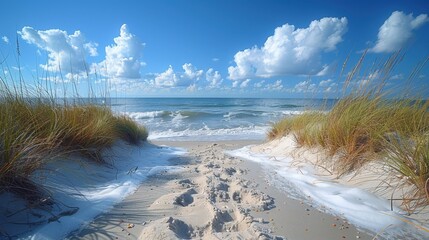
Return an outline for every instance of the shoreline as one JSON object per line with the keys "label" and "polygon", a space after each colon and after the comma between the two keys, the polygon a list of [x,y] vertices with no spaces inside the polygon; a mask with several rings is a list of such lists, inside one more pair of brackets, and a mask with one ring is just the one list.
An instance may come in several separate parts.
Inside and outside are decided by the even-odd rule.
{"label": "shoreline", "polygon": [[370,235],[358,229],[343,219],[320,211],[304,202],[290,198],[285,192],[278,189],[267,181],[266,172],[259,163],[239,159],[225,154],[225,150],[233,150],[249,145],[262,144],[262,141],[233,141],[194,142],[188,141],[151,141],[152,144],[184,148],[189,152],[185,155],[170,160],[171,164],[182,169],[175,171],[163,171],[146,179],[140,186],[135,193],[127,197],[108,212],[100,215],[85,227],[69,235],[68,239],[157,239],[161,238],[226,239],[244,238],[249,239],[274,239],[282,237],[286,239],[314,239],[322,237],[322,239],[373,239]]}

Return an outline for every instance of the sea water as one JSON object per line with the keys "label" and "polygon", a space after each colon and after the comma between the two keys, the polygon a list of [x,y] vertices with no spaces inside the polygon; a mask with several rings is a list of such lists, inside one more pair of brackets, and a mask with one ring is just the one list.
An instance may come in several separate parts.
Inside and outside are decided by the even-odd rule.
{"label": "sea water", "polygon": [[230,140],[261,140],[265,138],[267,132],[270,128],[271,124],[283,118],[301,113],[306,110],[325,110],[332,106],[334,100],[305,99],[251,99],[229,98],[123,98],[121,99],[111,99],[111,106],[114,112],[121,114],[126,114],[139,123],[145,126],[149,131],[149,140],[165,140],[174,141],[203,140],[207,141]]}

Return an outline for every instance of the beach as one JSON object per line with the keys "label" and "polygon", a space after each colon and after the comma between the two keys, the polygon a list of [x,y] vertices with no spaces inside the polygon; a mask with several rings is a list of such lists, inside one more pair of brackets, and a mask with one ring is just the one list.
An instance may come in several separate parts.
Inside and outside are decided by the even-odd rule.
{"label": "beach", "polygon": [[152,176],[140,185],[136,192],[127,197],[110,211],[99,216],[85,227],[71,235],[68,239],[233,239],[372,239],[373,235],[355,227],[342,217],[329,214],[304,201],[290,198],[287,193],[279,189],[268,181],[265,171],[260,164],[228,155],[226,151],[233,150],[250,145],[260,144],[262,141],[238,141],[194,142],[190,141],[168,142],[157,141],[153,144],[172,146],[187,149],[188,154],[170,160],[171,165],[180,165],[182,170],[173,172],[165,171]]}
{"label": "beach", "polygon": [[[142,125],[147,126],[150,132],[148,140],[136,145],[120,140],[99,153],[103,163],[88,160],[83,155],[69,154],[46,164],[31,175],[31,181],[46,189],[47,204],[33,207],[17,196],[10,194],[1,194],[0,218],[1,234],[7,238],[41,239],[291,239],[428,239],[429,214],[424,208],[416,212],[408,212],[400,206],[403,192],[395,187],[407,179],[394,173],[384,161],[372,161],[353,171],[340,175],[335,172],[336,162],[320,147],[306,147],[298,144],[293,133],[268,141],[266,137],[271,123],[283,118],[298,116],[311,106],[319,108],[322,101],[308,100],[252,99],[126,99],[111,106],[117,115],[125,115]],[[247,110],[252,105],[252,111]]]}
{"label": "beach", "polygon": [[181,239],[200,240],[319,240],[354,239],[377,240],[429,240],[429,48],[429,3],[422,1],[393,1],[391,5],[381,1],[333,1],[331,5],[323,1],[188,1],[151,1],[71,2],[64,5],[43,1],[4,1],[0,43],[0,240],[113,240],[118,239],[141,240]]}

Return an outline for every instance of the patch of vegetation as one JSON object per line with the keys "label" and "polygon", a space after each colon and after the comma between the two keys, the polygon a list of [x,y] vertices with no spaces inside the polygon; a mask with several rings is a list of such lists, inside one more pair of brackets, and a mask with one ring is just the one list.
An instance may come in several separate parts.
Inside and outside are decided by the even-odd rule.
{"label": "patch of vegetation", "polygon": [[[25,199],[32,205],[45,198],[46,193],[42,186],[38,186],[30,180],[33,172],[39,169],[49,162],[54,161],[60,157],[66,157],[72,153],[82,155],[85,159],[101,164],[105,163],[101,155],[102,150],[109,148],[120,139],[130,144],[139,145],[148,138],[148,131],[127,117],[114,115],[108,106],[92,104],[66,103],[59,104],[59,99],[36,97],[38,98],[24,96],[15,86],[10,87],[4,79],[0,79],[0,188],[0,193],[6,191],[16,194]],[[33,96],[42,95],[37,93]]]}
{"label": "patch of vegetation", "polygon": [[[401,95],[392,99],[391,95],[387,97],[389,92],[385,88],[387,77],[400,57],[397,53],[387,60],[380,69],[373,70],[371,76],[378,75],[378,79],[372,79],[364,84],[353,83],[353,79],[365,79],[354,76],[361,67],[365,53],[344,82],[344,89],[354,86],[351,91],[343,97],[326,113],[306,112],[300,115],[285,118],[274,124],[268,134],[269,139],[279,138],[292,133],[298,145],[310,147],[319,146],[323,147],[329,155],[336,156],[335,169],[339,175],[356,170],[368,161],[386,161],[393,171],[407,179],[407,183],[411,184],[415,187],[406,193],[403,200],[405,208],[411,210],[417,207],[429,204],[429,101],[422,98],[409,99]],[[410,74],[410,78],[416,74],[424,65],[419,66]]]}

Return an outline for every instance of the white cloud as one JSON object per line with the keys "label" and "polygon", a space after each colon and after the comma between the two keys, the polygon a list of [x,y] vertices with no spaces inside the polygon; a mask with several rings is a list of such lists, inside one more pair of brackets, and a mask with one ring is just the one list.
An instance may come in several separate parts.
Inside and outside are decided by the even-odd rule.
{"label": "white cloud", "polygon": [[320,87],[327,87],[332,83],[332,79],[328,79],[326,80],[322,80],[319,84]]}
{"label": "white cloud", "polygon": [[192,84],[187,87],[187,91],[191,92],[195,92],[197,89],[197,85],[196,84]]}
{"label": "white cloud", "polygon": [[324,76],[330,73],[331,70],[332,72],[331,66],[325,65],[324,65],[321,71],[320,71],[315,75],[318,76]]}
{"label": "white cloud", "polygon": [[244,79],[254,77],[270,77],[289,74],[298,74],[296,75],[307,74],[313,75],[322,71],[327,66],[322,66],[321,61],[321,56],[322,52],[336,50],[336,45],[342,41],[342,37],[345,33],[347,29],[347,18],[324,18],[310,22],[309,28],[296,28],[292,25],[286,24],[275,29],[274,35],[269,37],[261,48],[255,47],[246,49],[235,54],[234,59],[236,66],[230,66],[228,69],[230,79],[235,80]]}
{"label": "white cloud", "polygon": [[239,86],[240,82],[241,81],[233,81],[232,87],[235,88]]}
{"label": "white cloud", "polygon": [[366,80],[373,81],[377,80],[383,77],[383,75],[381,71],[380,70],[376,70],[376,71],[370,73],[367,78],[369,78]]}
{"label": "white cloud", "polygon": [[429,21],[429,20],[426,14],[422,14],[414,18],[412,14],[407,15],[400,11],[394,11],[391,15],[384,23],[380,28],[378,34],[378,39],[375,46],[370,50],[377,53],[386,52],[392,52],[400,50],[404,45],[413,35],[413,31]]}
{"label": "white cloud", "polygon": [[255,83],[254,86],[256,88],[262,88],[265,82],[265,80],[262,80],[262,81]]}
{"label": "white cloud", "polygon": [[7,36],[3,36],[2,39],[7,45],[9,42],[9,40]]}
{"label": "white cloud", "polygon": [[221,59],[217,58],[212,58],[213,63],[214,62],[217,62]]}
{"label": "white cloud", "polygon": [[185,63],[182,67],[184,71],[184,76],[183,74],[182,78],[193,79],[199,80],[200,78],[203,74],[204,73],[203,70],[198,70],[190,63]]}
{"label": "white cloud", "polygon": [[312,83],[311,82],[311,81],[302,81],[295,85],[295,86],[293,90],[294,92],[303,93],[310,92],[314,92],[316,89],[316,84]]}
{"label": "white cloud", "polygon": [[142,52],[144,45],[136,36],[129,32],[127,25],[123,24],[120,29],[120,35],[113,39],[115,43],[105,48],[106,56],[105,60],[97,65],[102,69],[102,73],[111,78],[116,79],[137,79],[141,77],[140,72],[141,67],[145,65],[141,60],[142,56]]}
{"label": "white cloud", "polygon": [[404,78],[403,74],[398,74],[394,75],[389,79],[394,80],[400,80],[404,79]]}
{"label": "white cloud", "polygon": [[358,81],[357,80],[356,85],[360,88],[366,87],[370,82],[371,84],[371,80],[367,79],[363,79]]}
{"label": "white cloud", "polygon": [[267,84],[265,88],[267,90],[279,90],[283,89],[282,81],[280,80],[276,80],[275,82],[271,84]]}
{"label": "white cloud", "polygon": [[[183,72],[176,73],[171,65],[169,67],[165,72],[156,75],[154,83],[157,87],[167,87],[165,88],[174,87],[188,87],[193,85],[200,81],[202,76],[204,75],[204,71],[196,68],[190,63],[186,63],[182,65]],[[214,84],[218,83],[220,75],[217,71],[213,73],[213,69],[209,69],[206,73],[206,77],[210,77],[212,82],[214,82]]]}
{"label": "white cloud", "polygon": [[45,50],[48,54],[48,63],[40,66],[46,70],[56,72],[60,71],[66,74],[72,73],[75,74],[81,74],[89,70],[85,61],[85,57],[88,55],[93,56],[97,55],[97,43],[87,42],[79,30],[70,35],[65,31],[57,29],[41,30],[36,30],[31,27],[25,26],[22,30],[18,32],[27,43],[36,45],[40,49]]}
{"label": "white cloud", "polygon": [[89,55],[95,57],[93,56],[98,56],[98,54],[97,49],[98,45],[97,43],[89,42],[84,44],[84,48],[88,51]]}
{"label": "white cloud", "polygon": [[240,87],[241,88],[246,88],[251,80],[249,79],[244,80],[246,81],[241,82]]}
{"label": "white cloud", "polygon": [[334,87],[328,87],[323,90],[325,93],[330,93],[334,92]]}
{"label": "white cloud", "polygon": [[178,76],[175,74],[173,69],[171,65],[170,65],[168,69],[164,72],[155,77],[155,82],[156,86],[165,87],[175,87],[178,81]]}
{"label": "white cloud", "polygon": [[321,91],[328,93],[335,92],[333,91],[338,89],[337,88],[338,84],[332,81],[334,80],[331,79],[326,79],[328,80],[323,80],[319,82],[319,87]]}
{"label": "white cloud", "polygon": [[206,80],[207,80],[209,84],[209,88],[214,88],[219,86],[223,81],[223,80],[220,73],[219,72],[214,70],[214,69],[211,68],[207,70],[206,75]]}
{"label": "white cloud", "polygon": [[368,85],[369,84],[376,84],[384,80],[385,80],[386,75],[385,75],[386,73],[379,70],[376,70],[368,74],[368,76],[365,76],[361,78],[354,83],[351,84],[358,86],[359,87],[364,87]]}

